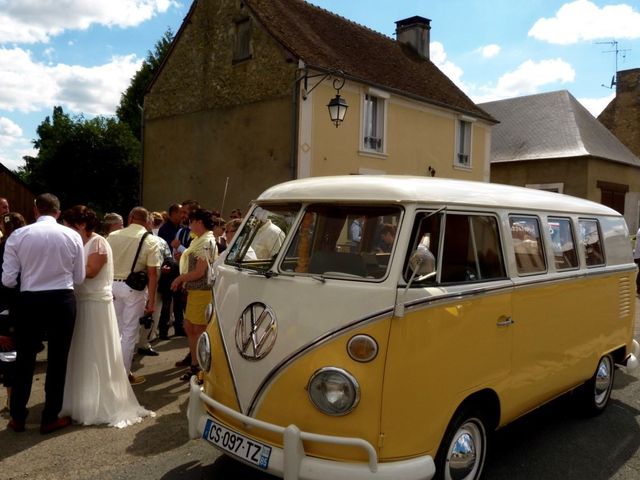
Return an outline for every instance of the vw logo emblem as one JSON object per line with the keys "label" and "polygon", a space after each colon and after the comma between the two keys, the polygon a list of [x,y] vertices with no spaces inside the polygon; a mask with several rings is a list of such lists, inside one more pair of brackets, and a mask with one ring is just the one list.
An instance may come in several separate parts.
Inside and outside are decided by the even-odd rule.
{"label": "vw logo emblem", "polygon": [[249,360],[258,360],[266,356],[274,346],[277,334],[277,324],[275,315],[272,309],[263,303],[259,302],[254,302],[245,308],[240,317],[236,326],[236,346],[241,356]]}

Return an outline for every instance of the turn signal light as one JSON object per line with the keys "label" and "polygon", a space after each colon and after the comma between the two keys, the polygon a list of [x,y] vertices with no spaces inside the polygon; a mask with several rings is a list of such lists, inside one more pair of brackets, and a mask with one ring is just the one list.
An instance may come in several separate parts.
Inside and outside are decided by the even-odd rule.
{"label": "turn signal light", "polygon": [[370,362],[377,356],[378,350],[378,344],[370,335],[359,334],[354,336],[348,341],[347,350],[350,357],[354,360],[360,362]]}

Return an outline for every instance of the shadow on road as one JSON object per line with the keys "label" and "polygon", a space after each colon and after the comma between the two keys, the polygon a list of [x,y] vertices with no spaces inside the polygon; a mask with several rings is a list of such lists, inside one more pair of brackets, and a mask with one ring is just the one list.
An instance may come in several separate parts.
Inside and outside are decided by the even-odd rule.
{"label": "shadow on road", "polygon": [[247,480],[277,480],[277,477],[272,476],[247,466],[227,456],[223,455],[210,465],[203,466],[193,462],[182,465],[163,475],[160,480],[196,480],[205,479],[210,480],[214,479],[219,480],[234,480],[238,479]]}
{"label": "shadow on road", "polygon": [[[604,413],[596,417],[583,417],[576,410],[571,394],[562,397],[520,419],[495,433],[485,468],[484,478],[495,480],[509,479],[528,480],[556,480],[579,479],[602,480],[609,479],[636,454],[640,445],[640,428],[637,421],[639,411],[620,401],[612,400]],[[630,380],[621,378],[616,380],[624,382]],[[619,372],[617,377],[624,377]]]}

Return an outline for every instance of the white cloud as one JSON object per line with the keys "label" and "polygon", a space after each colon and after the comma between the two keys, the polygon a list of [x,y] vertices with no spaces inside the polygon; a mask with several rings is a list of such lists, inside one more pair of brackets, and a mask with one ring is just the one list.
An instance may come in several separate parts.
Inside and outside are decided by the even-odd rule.
{"label": "white cloud", "polygon": [[447,59],[447,55],[444,48],[443,44],[439,42],[430,42],[430,58],[433,63],[451,80],[460,88],[464,90],[464,84],[461,79],[464,72],[463,69],[458,66],[454,63]]}
{"label": "white cloud", "polygon": [[606,96],[598,98],[578,98],[578,101],[596,118],[615,97],[615,93],[612,93]]}
{"label": "white cloud", "polygon": [[13,143],[22,136],[23,133],[21,128],[15,123],[11,120],[5,117],[0,117],[0,147],[5,147]]}
{"label": "white cloud", "polygon": [[23,130],[15,123],[11,120],[5,117],[0,117],[0,162],[8,168],[14,170],[23,164],[22,157],[26,155],[34,156],[36,152],[31,144],[23,135]]}
{"label": "white cloud", "polygon": [[537,93],[542,87],[558,83],[569,83],[575,80],[575,71],[570,64],[560,59],[550,59],[537,62],[530,60],[524,62],[514,70],[503,74],[498,80],[495,86],[485,86],[480,88],[471,96],[476,103],[480,103],[531,94]]}
{"label": "white cloud", "polygon": [[111,27],[119,27],[123,28],[135,26],[151,18],[156,14],[166,12],[170,6],[177,4],[175,0],[115,0],[103,1],[71,0],[0,0],[0,44],[13,43],[35,43],[44,42],[68,29],[79,30],[84,30],[95,24]]}
{"label": "white cloud", "polygon": [[31,58],[31,52],[18,48],[5,49],[0,47],[0,82],[0,110],[29,112],[60,105],[67,110],[77,113],[82,112],[89,115],[112,115],[120,100],[121,93],[128,87],[131,79],[142,63],[135,55],[114,56],[109,64],[92,67],[59,64],[51,66],[36,62]]}
{"label": "white cloud", "polygon": [[490,44],[479,48],[478,50],[482,57],[488,59],[488,58],[492,58],[496,56],[500,53],[501,49],[500,45],[494,44]]}
{"label": "white cloud", "polygon": [[591,41],[599,39],[624,38],[631,39],[640,37],[640,13],[627,4],[609,5],[600,8],[588,0],[577,0],[562,5],[553,18],[542,18],[536,21],[528,33],[531,37],[554,44],[560,44],[564,45],[576,43],[582,41]]}

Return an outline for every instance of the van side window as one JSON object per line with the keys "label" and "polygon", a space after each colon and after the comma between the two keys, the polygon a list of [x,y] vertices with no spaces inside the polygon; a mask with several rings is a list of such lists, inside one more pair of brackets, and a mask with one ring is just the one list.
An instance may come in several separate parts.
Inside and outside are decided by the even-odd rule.
{"label": "van side window", "polygon": [[571,220],[567,218],[548,217],[548,223],[552,244],[555,266],[557,270],[565,270],[578,268],[578,260]]}
{"label": "van side window", "polygon": [[510,224],[516,263],[519,274],[532,274],[546,272],[546,265],[541,235],[539,222],[536,217],[517,216],[509,216]]}
{"label": "van side window", "polygon": [[[435,257],[436,263],[440,269],[439,275],[431,278],[428,283],[434,283],[437,279],[441,283],[463,283],[489,280],[506,277],[499,236],[498,223],[494,216],[460,214],[448,212],[434,215],[426,213],[420,214],[416,222],[418,228],[414,235],[408,259],[419,243],[425,245]],[[407,265],[405,269],[405,281],[411,277],[411,272]],[[444,226],[444,239],[440,248],[440,231]]]}
{"label": "van side window", "polygon": [[579,219],[579,239],[585,256],[586,264],[588,267],[604,265],[605,262],[600,235],[598,221],[594,219]]}

